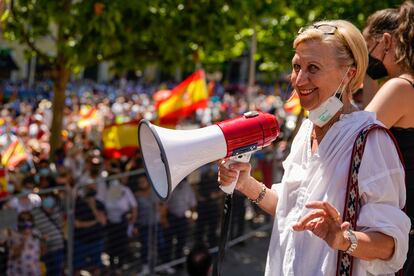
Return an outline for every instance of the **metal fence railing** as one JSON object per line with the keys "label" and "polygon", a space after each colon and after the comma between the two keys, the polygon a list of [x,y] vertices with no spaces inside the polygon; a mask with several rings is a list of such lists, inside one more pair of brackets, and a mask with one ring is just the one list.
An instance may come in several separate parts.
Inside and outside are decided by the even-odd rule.
{"label": "metal fence railing", "polygon": [[[9,272],[16,271],[15,275],[25,275],[24,271],[17,271],[27,256],[32,256],[30,266],[41,275],[72,275],[85,271],[98,274],[141,275],[153,275],[162,271],[172,273],[175,267],[185,262],[185,257],[194,244],[202,242],[208,246],[211,252],[217,251],[217,243],[219,236],[219,222],[222,214],[223,194],[218,187],[216,165],[207,164],[195,172],[178,185],[167,202],[162,202],[155,196],[143,170],[111,175],[102,174],[98,177],[89,179],[72,187],[59,186],[42,190],[26,191],[1,200],[0,221],[0,272]],[[230,246],[250,238],[259,226],[268,227],[270,223],[270,218],[252,206],[248,200],[236,194],[234,198],[233,217]],[[259,163],[253,160],[253,168]]]}

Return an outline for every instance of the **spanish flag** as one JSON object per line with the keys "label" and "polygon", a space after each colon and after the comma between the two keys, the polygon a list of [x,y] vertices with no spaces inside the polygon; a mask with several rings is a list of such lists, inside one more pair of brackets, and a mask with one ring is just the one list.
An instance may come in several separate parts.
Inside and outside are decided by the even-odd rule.
{"label": "spanish flag", "polygon": [[25,149],[23,145],[20,141],[16,139],[2,152],[1,157],[2,155],[1,162],[2,166],[6,167],[7,168],[13,168],[17,167],[20,163],[29,159],[29,156]]}
{"label": "spanish flag", "polygon": [[179,120],[179,119],[187,117],[200,108],[206,108],[208,103],[208,92],[205,80],[205,75],[203,70],[198,70],[182,82],[172,90],[170,96],[161,102],[156,104],[158,110],[159,124],[168,125],[176,124]]}
{"label": "spanish flag", "polygon": [[297,116],[298,116],[301,111],[302,107],[301,106],[299,97],[297,93],[295,91],[292,96],[289,99],[284,105],[284,110]]}
{"label": "spanish flag", "polygon": [[8,195],[7,182],[6,177],[6,173],[5,169],[0,167],[0,198],[4,197]]}
{"label": "spanish flag", "polygon": [[129,122],[127,123],[110,125],[104,128],[102,135],[104,149],[103,153],[105,157],[110,158],[119,158],[123,156],[129,157],[133,156],[139,147],[138,142],[138,122]]}
{"label": "spanish flag", "polygon": [[95,124],[97,124],[98,118],[98,113],[96,108],[95,107],[87,106],[82,106],[80,112],[80,117],[78,123],[77,123],[79,128],[87,128]]}

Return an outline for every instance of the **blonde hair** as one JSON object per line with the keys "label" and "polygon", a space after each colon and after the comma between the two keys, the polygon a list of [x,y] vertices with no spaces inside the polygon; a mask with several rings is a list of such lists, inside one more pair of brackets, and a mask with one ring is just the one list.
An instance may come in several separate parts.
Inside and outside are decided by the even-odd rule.
{"label": "blonde hair", "polygon": [[[327,21],[322,21],[316,22],[310,27],[307,28],[297,36],[293,43],[295,50],[300,43],[311,40],[316,40],[333,46],[336,54],[337,61],[340,66],[353,66],[356,70],[355,74],[347,85],[345,90],[348,94],[349,97],[360,88],[364,78],[368,64],[368,50],[364,38],[359,30],[350,22],[343,20],[331,20]],[[331,34],[324,34],[324,32],[312,26],[320,26],[321,25],[335,26],[336,30]]]}

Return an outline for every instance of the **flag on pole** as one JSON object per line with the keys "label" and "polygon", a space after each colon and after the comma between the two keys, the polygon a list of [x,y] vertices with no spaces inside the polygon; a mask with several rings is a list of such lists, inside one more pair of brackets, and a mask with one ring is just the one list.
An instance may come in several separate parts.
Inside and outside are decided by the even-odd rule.
{"label": "flag on pole", "polygon": [[13,168],[17,167],[20,163],[29,159],[29,156],[24,147],[22,143],[17,139],[16,139],[2,152],[1,157],[1,165],[7,168]]}
{"label": "flag on pole", "polygon": [[161,102],[156,104],[158,111],[159,123],[163,125],[167,124],[169,125],[176,124],[179,120],[179,119],[187,117],[200,108],[206,108],[208,103],[208,92],[205,80],[204,70],[198,70],[182,82],[172,90],[170,96]]}
{"label": "flag on pole", "polygon": [[105,157],[110,158],[119,158],[123,156],[132,157],[135,153],[139,147],[138,142],[138,122],[129,122],[127,123],[110,125],[104,128],[102,135],[104,149],[103,153]]}

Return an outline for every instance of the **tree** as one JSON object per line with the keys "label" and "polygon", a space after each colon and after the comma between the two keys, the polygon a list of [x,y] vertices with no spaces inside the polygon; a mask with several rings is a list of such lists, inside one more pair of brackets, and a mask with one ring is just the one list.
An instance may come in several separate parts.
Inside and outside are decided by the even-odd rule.
{"label": "tree", "polygon": [[[52,79],[54,84],[53,113],[50,144],[52,157],[54,152],[60,145],[60,135],[61,131],[66,87],[72,72],[79,72],[80,69],[104,60],[111,60],[133,54],[137,63],[141,60],[150,60],[157,49],[150,47],[145,31],[139,26],[145,26],[146,17],[141,15],[146,11],[145,4],[140,1],[89,1],[61,0],[57,1],[39,0],[8,0],[8,8],[2,16],[3,32],[6,39],[17,41],[27,46],[27,56],[36,56],[45,64],[52,68]],[[46,52],[38,46],[40,41],[48,39],[54,44],[52,52]],[[129,51],[134,44],[133,52]]]}

